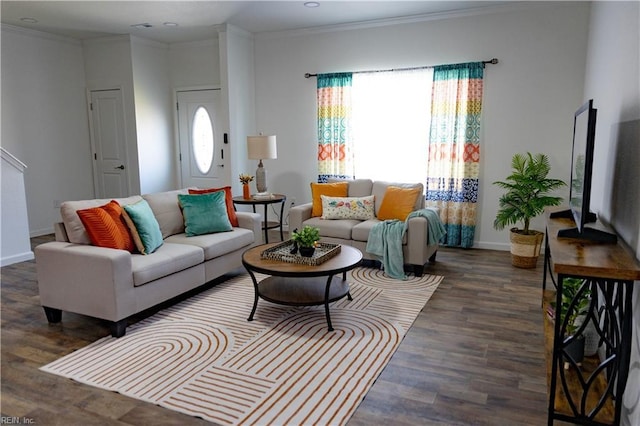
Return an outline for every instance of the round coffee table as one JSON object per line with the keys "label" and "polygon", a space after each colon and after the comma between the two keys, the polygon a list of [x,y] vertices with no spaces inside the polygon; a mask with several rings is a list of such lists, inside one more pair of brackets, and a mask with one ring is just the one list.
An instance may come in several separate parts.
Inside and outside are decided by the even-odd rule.
{"label": "round coffee table", "polygon": [[[253,307],[248,321],[252,321],[257,308],[259,298],[278,304],[298,306],[307,306],[324,305],[327,322],[329,331],[333,331],[329,310],[329,304],[345,297],[352,300],[349,290],[349,285],[346,279],[346,272],[356,267],[362,259],[362,253],[354,247],[342,245],[340,253],[328,260],[318,265],[308,265],[261,258],[262,251],[282,243],[273,243],[254,247],[245,251],[242,257],[242,262],[252,279],[255,291],[255,297]],[[255,272],[266,274],[270,276],[258,282],[255,276]],[[334,277],[342,272],[342,277]]]}

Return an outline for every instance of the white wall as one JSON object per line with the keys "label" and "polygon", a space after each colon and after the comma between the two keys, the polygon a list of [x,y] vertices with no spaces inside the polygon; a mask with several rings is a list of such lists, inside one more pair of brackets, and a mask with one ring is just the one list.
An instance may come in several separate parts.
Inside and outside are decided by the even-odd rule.
{"label": "white wall", "polygon": [[2,146],[26,164],[25,182],[30,234],[34,236],[53,232],[53,223],[60,220],[59,211],[54,205],[55,201],[74,199],[92,198],[94,194],[88,121],[82,45],[74,40],[3,25],[1,29],[1,49],[2,53],[1,70],[2,80],[1,87],[2,121],[1,140]]}
{"label": "white wall", "polygon": [[[230,153],[230,167],[227,171],[234,194],[241,194],[241,186],[238,177],[240,173],[254,174],[257,163],[247,160],[246,139],[248,135],[256,134],[254,108],[255,103],[254,46],[253,36],[245,31],[231,25],[225,25],[219,30],[220,48],[220,59],[223,105],[228,105],[229,139],[229,146],[225,147],[225,151]],[[263,129],[266,135],[271,131],[268,127]]]}
{"label": "white wall", "polygon": [[[501,6],[486,14],[378,27],[354,26],[350,29],[334,28],[330,31],[301,31],[279,34],[258,34],[255,41],[256,107],[257,128],[276,133],[278,137],[278,159],[269,163],[271,190],[296,197],[298,204],[310,200],[309,183],[317,180],[316,93],[316,78],[304,79],[304,72],[316,73],[381,69],[487,60],[496,56],[501,63],[487,66],[485,72],[478,221],[474,246],[508,250],[508,231],[494,231],[493,224],[500,192],[491,182],[505,178],[509,172],[511,156],[517,152],[543,152],[550,156],[553,177],[569,180],[570,156],[574,112],[582,97],[589,6],[585,3],[541,3],[525,6]],[[538,229],[543,229],[542,217],[533,222]],[[568,198],[568,189],[559,194]]]}
{"label": "white wall", "polygon": [[1,189],[0,238],[1,242],[0,255],[0,266],[5,266],[24,261],[33,259],[34,255],[31,250],[24,179],[25,164],[3,148],[0,148]]}
{"label": "white wall", "polygon": [[[611,224],[627,243],[635,250],[636,256],[640,259],[640,171],[640,67],[640,2],[597,2],[592,5],[584,93],[584,99],[594,99],[594,105],[598,110],[597,117],[592,195],[592,209]],[[640,282],[636,281],[634,297],[634,335],[632,343],[631,367],[623,402],[623,425],[640,425]]]}
{"label": "white wall", "polygon": [[140,192],[144,194],[176,189],[178,184],[176,148],[174,143],[173,120],[174,113],[170,80],[169,54],[167,45],[148,41],[137,37],[132,37],[131,49],[137,135],[137,143],[139,166]]}
{"label": "white wall", "polygon": [[131,39],[129,35],[124,36],[108,37],[83,41],[83,51],[87,86],[89,90],[120,89],[122,93],[124,116],[125,135],[127,150],[128,183],[130,195],[140,194],[140,175],[137,144],[137,131],[136,124]]}
{"label": "white wall", "polygon": [[220,87],[220,66],[219,41],[217,37],[213,39],[186,43],[177,43],[169,45],[170,69],[171,87],[178,89]]}

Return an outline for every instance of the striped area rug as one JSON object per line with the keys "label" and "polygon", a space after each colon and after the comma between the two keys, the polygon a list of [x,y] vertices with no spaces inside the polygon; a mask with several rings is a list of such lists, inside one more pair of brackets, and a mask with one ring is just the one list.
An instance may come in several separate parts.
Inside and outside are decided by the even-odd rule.
{"label": "striped area rug", "polygon": [[328,333],[324,307],[290,307],[259,301],[254,321],[246,321],[253,303],[254,291],[249,275],[235,277],[129,327],[125,336],[119,339],[107,337],[45,366],[41,370],[224,425],[342,425],[347,422],[399,345],[404,335],[442,280],[439,276],[410,277],[405,282],[386,278],[380,270],[358,267],[348,274],[353,301],[343,299],[330,305],[334,331]]}

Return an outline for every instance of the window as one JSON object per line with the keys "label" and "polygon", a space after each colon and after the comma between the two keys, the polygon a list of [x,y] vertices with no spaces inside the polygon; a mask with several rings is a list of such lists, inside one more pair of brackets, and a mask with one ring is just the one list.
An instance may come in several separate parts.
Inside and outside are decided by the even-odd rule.
{"label": "window", "polygon": [[365,177],[377,180],[412,182],[425,182],[427,175],[427,165],[431,107],[431,95],[433,75],[433,68],[415,70],[384,72],[360,73],[353,75],[352,96],[352,122],[355,171],[356,177]]}
{"label": "window", "polygon": [[192,125],[192,141],[193,153],[198,170],[203,174],[207,174],[210,170],[213,162],[214,148],[215,143],[214,139],[212,122],[209,114],[205,107],[199,106],[195,112]]}

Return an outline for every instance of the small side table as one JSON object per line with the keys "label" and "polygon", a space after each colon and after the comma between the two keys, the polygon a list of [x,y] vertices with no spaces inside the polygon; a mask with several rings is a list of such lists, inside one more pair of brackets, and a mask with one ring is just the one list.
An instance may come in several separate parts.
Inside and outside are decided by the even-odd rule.
{"label": "small side table", "polygon": [[[279,228],[280,232],[281,241],[284,241],[283,228],[283,216],[286,196],[281,194],[272,194],[272,197],[267,199],[256,199],[254,198],[246,199],[241,196],[235,197],[232,200],[234,205],[251,205],[255,214],[256,212],[256,205],[264,205],[263,230],[264,230],[265,244],[269,243],[268,236],[268,230],[271,229]],[[278,222],[274,221],[267,221],[268,205],[281,203],[280,213]]]}

